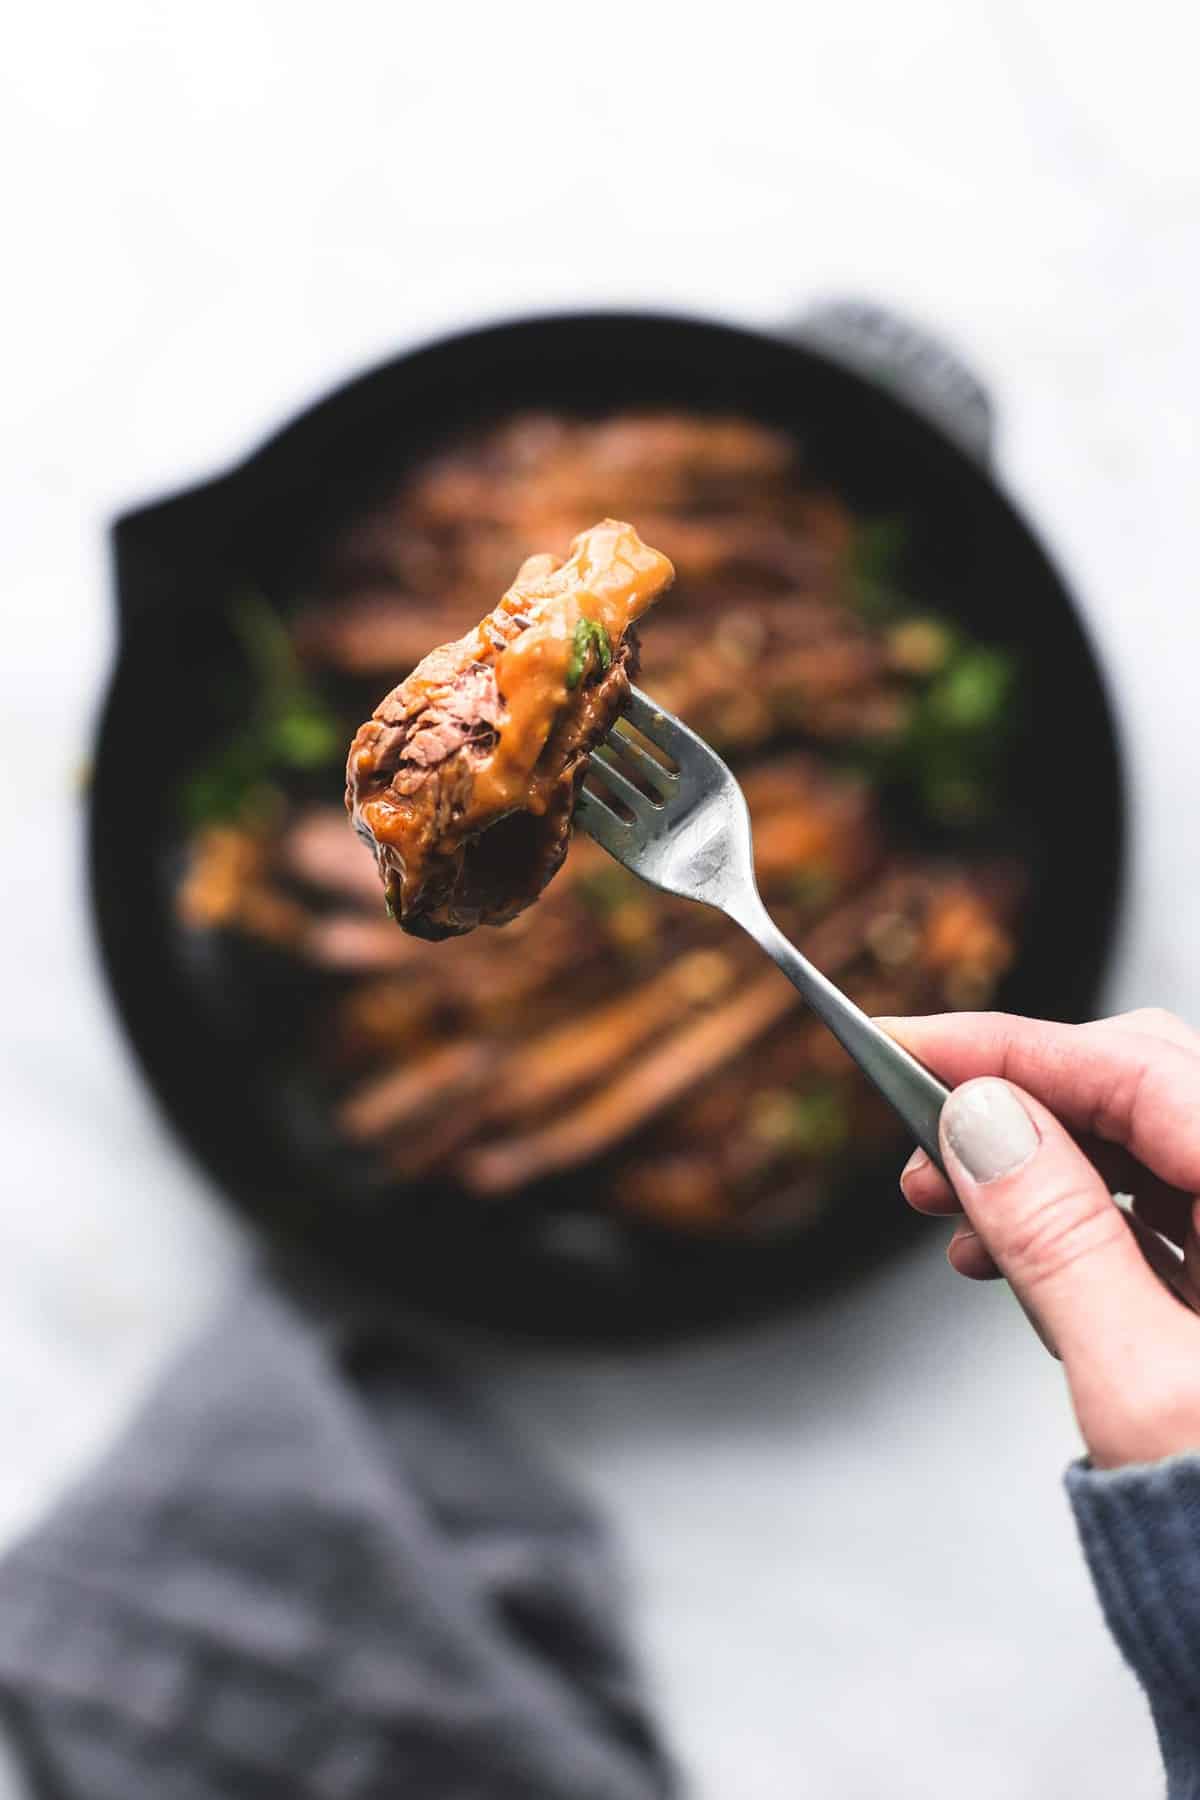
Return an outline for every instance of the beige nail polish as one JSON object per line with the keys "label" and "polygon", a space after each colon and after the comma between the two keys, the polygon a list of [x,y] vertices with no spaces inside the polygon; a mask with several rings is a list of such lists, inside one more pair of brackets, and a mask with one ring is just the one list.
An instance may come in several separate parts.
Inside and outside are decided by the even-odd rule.
{"label": "beige nail polish", "polygon": [[1040,1142],[1036,1126],[1008,1083],[991,1077],[972,1081],[952,1093],[943,1110],[942,1127],[948,1147],[975,1183],[983,1184],[1010,1174],[1030,1159]]}

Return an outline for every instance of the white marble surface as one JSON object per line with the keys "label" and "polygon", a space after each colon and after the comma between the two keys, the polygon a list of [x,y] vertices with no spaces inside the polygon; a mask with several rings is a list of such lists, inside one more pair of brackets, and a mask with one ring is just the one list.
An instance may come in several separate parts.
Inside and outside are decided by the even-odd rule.
{"label": "white marble surface", "polygon": [[[1200,637],[1196,537],[1200,150],[1194,127],[1194,44],[1171,0],[1146,0],[1133,20],[1087,4],[926,0],[785,10],[746,0],[732,13],[642,6],[435,8],[216,0],[204,7],[59,2],[12,24],[0,86],[5,218],[0,817],[4,834],[3,1208],[0,1212],[0,1534],[15,1535],[106,1438],[245,1253],[213,1195],[164,1135],[111,1021],[92,961],[79,863],[79,778],[111,645],[104,525],[116,507],[221,465],[315,389],[449,321],[571,301],[678,303],[768,322],[817,291],[886,296],[952,334],[1001,396],[1003,472],[1061,552],[1120,684],[1135,781],[1137,874],[1113,1000],[1163,1001],[1198,1016],[1194,676]],[[699,1800],[891,1797],[1056,1800],[1067,1791],[1149,1798],[1160,1786],[1146,1713],[1103,1633],[1074,1545],[1057,1478],[1075,1443],[1058,1379],[1001,1293],[957,1285],[933,1245],[832,1312],[637,1361],[499,1354],[484,1360],[488,1385],[606,1504],[626,1537],[650,1675]]]}

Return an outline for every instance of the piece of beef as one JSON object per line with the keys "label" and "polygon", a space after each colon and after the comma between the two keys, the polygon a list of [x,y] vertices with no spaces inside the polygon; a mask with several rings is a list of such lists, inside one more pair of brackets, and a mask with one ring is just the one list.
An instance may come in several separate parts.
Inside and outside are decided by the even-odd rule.
{"label": "piece of beef", "polygon": [[409,500],[410,515],[433,527],[460,528],[463,520],[524,526],[531,511],[589,517],[599,505],[635,506],[647,511],[678,504],[709,511],[727,501],[763,505],[793,471],[796,452],[790,436],[736,416],[695,417],[674,413],[625,414],[606,419],[575,421],[552,415],[523,414],[486,434],[472,446],[459,446],[432,460],[412,481]]}
{"label": "piece of beef", "polygon": [[497,608],[465,637],[432,651],[385,699],[355,737],[348,760],[346,801],[357,829],[375,851],[391,913],[406,931],[432,940],[462,934],[484,923],[502,925],[534,901],[562,863],[587,754],[601,740],[626,704],[637,658],[632,623],[670,584],[674,569],[626,524],[608,519],[576,537],[565,563],[547,554],[529,558]]}

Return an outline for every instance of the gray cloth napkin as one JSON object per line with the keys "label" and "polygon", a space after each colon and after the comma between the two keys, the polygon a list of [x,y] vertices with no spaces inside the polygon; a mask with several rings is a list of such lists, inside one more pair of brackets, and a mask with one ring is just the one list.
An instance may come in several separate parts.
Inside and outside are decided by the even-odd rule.
{"label": "gray cloth napkin", "polygon": [[182,1357],[129,1433],[97,1470],[0,1567],[0,1705],[36,1795],[62,1800],[227,1800],[235,1796],[308,1800],[663,1800],[675,1787],[646,1715],[614,1612],[614,1571],[593,1520],[477,1410],[456,1383],[395,1327],[345,1304],[316,1303],[259,1272]]}

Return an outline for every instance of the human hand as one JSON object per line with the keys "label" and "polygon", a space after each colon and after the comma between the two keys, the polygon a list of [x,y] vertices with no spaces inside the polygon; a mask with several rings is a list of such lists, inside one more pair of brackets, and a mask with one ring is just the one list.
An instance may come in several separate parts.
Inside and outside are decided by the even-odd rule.
{"label": "human hand", "polygon": [[1200,1292],[1200,1036],[1165,1011],[1145,1010],[1077,1027],[998,1014],[960,1014],[879,1021],[954,1090],[941,1115],[941,1147],[950,1181],[918,1150],[900,1177],[908,1204],[928,1215],[966,1214],[947,1251],[953,1268],[970,1279],[1006,1277],[1031,1318],[1062,1358],[1080,1428],[1095,1466],[1109,1468],[1200,1448],[1200,1318],[1184,1308],[1151,1271],[1111,1191],[1133,1192],[1137,1216],[1183,1249],[1185,1281]]}

